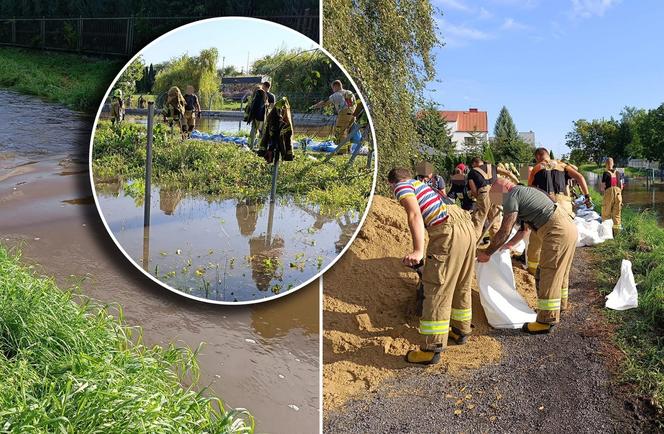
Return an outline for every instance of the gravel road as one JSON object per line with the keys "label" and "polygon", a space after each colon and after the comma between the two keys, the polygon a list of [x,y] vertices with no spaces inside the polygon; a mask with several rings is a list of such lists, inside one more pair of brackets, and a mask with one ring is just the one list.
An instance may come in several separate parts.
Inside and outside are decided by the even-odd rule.
{"label": "gravel road", "polygon": [[575,258],[570,293],[572,309],[564,314],[561,322],[550,335],[530,336],[518,331],[496,331],[494,336],[503,344],[503,356],[500,362],[469,373],[463,378],[440,375],[423,375],[420,368],[405,368],[404,374],[386,384],[377,392],[361,399],[351,401],[341,408],[326,414],[323,430],[328,433],[531,433],[615,433],[654,432],[645,426],[647,419],[641,416],[637,405],[627,398],[623,388],[614,381],[611,374],[618,352],[609,342],[609,329],[599,311],[603,303],[593,284],[585,279],[589,265],[589,252],[579,249]]}

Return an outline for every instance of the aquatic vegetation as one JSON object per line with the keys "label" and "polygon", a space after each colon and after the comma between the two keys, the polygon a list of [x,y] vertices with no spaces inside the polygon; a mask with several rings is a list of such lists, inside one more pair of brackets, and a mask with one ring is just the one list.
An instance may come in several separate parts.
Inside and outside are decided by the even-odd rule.
{"label": "aquatic vegetation", "polygon": [[[194,193],[225,198],[250,199],[265,198],[269,193],[271,181],[272,166],[253,153],[242,150],[235,145],[192,140],[183,141],[169,132],[165,124],[157,123],[154,130],[153,167],[153,182],[164,188],[176,188]],[[291,196],[303,203],[319,205],[322,214],[339,215],[349,211],[361,212],[365,209],[371,189],[373,173],[366,168],[366,157],[360,155],[352,166],[348,165],[349,155],[340,155],[325,163],[297,149],[295,161],[282,163],[279,168],[278,193],[282,196]],[[94,137],[93,158],[93,172],[96,182],[112,179],[138,179],[144,176],[146,152],[145,126],[126,123],[118,127],[112,127],[108,121],[99,121]],[[137,186],[133,193],[137,195],[139,191]]]}
{"label": "aquatic vegetation", "polygon": [[230,433],[253,432],[253,419],[245,409],[225,409],[219,398],[198,392],[193,386],[183,387],[183,383],[196,383],[198,379],[197,351],[171,345],[147,347],[142,342],[140,329],[125,325],[119,307],[116,319],[108,309],[77,297],[80,303],[75,303],[71,292],[60,291],[52,279],[37,277],[30,269],[20,265],[18,259],[0,246],[0,379],[0,419],[2,432],[47,432],[78,433],[99,431],[121,433],[189,432]]}

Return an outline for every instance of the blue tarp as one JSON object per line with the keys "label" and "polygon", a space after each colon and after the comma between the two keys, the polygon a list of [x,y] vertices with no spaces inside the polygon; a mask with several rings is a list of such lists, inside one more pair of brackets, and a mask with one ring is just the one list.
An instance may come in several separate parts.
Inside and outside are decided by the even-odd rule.
{"label": "blue tarp", "polygon": [[[248,149],[248,137],[244,137],[227,136],[221,133],[217,134],[210,134],[196,130],[195,130],[191,134],[192,139],[217,142],[234,143],[241,147]],[[299,142],[294,142],[293,144],[294,148],[299,148],[305,145],[307,150],[318,152],[334,152],[337,148],[333,141],[330,140],[322,142],[317,142],[310,138],[306,138]],[[361,134],[359,131],[351,139],[351,152],[354,152],[357,147],[362,145],[358,143],[361,139]],[[364,155],[368,155],[368,149],[366,146],[362,146],[359,150],[359,154]]]}

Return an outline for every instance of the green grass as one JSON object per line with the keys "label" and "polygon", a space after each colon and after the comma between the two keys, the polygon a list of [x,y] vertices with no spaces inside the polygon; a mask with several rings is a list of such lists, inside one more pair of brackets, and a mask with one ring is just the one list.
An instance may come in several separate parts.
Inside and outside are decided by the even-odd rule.
{"label": "green grass", "polygon": [[[579,170],[582,172],[592,172],[599,175],[603,174],[605,170],[605,166],[603,165],[598,167],[595,163],[588,163],[579,166]],[[626,176],[646,176],[648,171],[641,169],[629,167],[625,167],[621,169],[623,169]]]}
{"label": "green grass", "polygon": [[74,303],[71,292],[60,291],[52,279],[38,277],[30,268],[19,265],[19,259],[0,246],[0,402],[0,432],[61,433],[163,433],[206,432],[210,433],[253,432],[253,418],[244,410],[225,410],[219,398],[206,396],[180,384],[184,381],[196,383],[198,370],[194,352],[189,349],[142,345],[139,329],[126,326],[121,319],[115,319],[106,308],[89,303]]}
{"label": "green grass", "polygon": [[[650,212],[639,212],[625,207],[622,213],[622,222],[624,229],[615,239],[593,247],[594,257],[601,294],[608,294],[613,288],[619,277],[622,259],[629,259],[633,265],[633,270],[639,293],[639,308],[623,311],[614,311],[606,310],[607,317],[617,325],[616,343],[626,356],[621,369],[623,380],[635,385],[639,394],[647,398],[658,412],[660,428],[664,427],[664,229],[658,226],[656,216]],[[595,192],[593,199],[599,207],[601,200]]]}
{"label": "green grass", "polygon": [[[181,141],[178,135],[172,135],[164,124],[155,125],[153,155],[153,182],[163,187],[176,188],[193,193],[228,198],[264,198],[269,194],[272,167],[254,153],[243,151],[235,145],[193,140]],[[362,212],[365,208],[372,181],[372,172],[366,169],[366,157],[360,155],[352,167],[347,166],[349,155],[341,155],[324,164],[322,155],[306,154],[298,149],[294,161],[281,163],[279,167],[278,194],[282,196],[291,196],[304,203],[320,205],[322,213],[335,215],[350,211]],[[96,183],[109,179],[121,178],[126,179],[144,177],[146,131],[144,126],[126,123],[120,128],[112,128],[109,122],[101,121],[95,133],[93,152],[93,171]]]}
{"label": "green grass", "polygon": [[96,111],[105,92],[114,77],[122,66],[121,62],[101,59],[74,54],[12,48],[0,48],[0,86],[23,93],[39,96],[51,101],[60,103],[72,109],[92,113]]}

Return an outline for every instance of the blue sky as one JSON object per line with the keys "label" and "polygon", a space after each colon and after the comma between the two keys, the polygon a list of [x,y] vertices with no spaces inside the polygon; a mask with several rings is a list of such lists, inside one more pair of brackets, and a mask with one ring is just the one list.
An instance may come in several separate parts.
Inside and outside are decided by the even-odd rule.
{"label": "blue sky", "polygon": [[437,81],[428,85],[427,95],[448,110],[466,110],[471,106],[488,111],[490,136],[498,113],[503,105],[507,106],[519,131],[534,130],[538,144],[554,149],[557,157],[570,151],[564,145],[564,136],[572,127],[572,120],[618,116],[624,105],[652,108],[664,103],[664,55],[662,29],[664,21],[664,0],[431,0],[444,13],[436,15],[440,34],[447,45],[436,50]]}
{"label": "blue sky", "polygon": [[141,51],[142,56],[147,64],[154,63],[159,63],[184,54],[195,56],[202,50],[215,46],[219,52],[218,67],[222,66],[222,57],[225,57],[225,66],[235,65],[237,69],[246,69],[248,55],[250,64],[255,60],[283,48],[304,50],[314,48],[315,44],[308,38],[287,28],[263,21],[252,19],[231,18],[196,24],[174,32],[160,38],[158,42]]}

